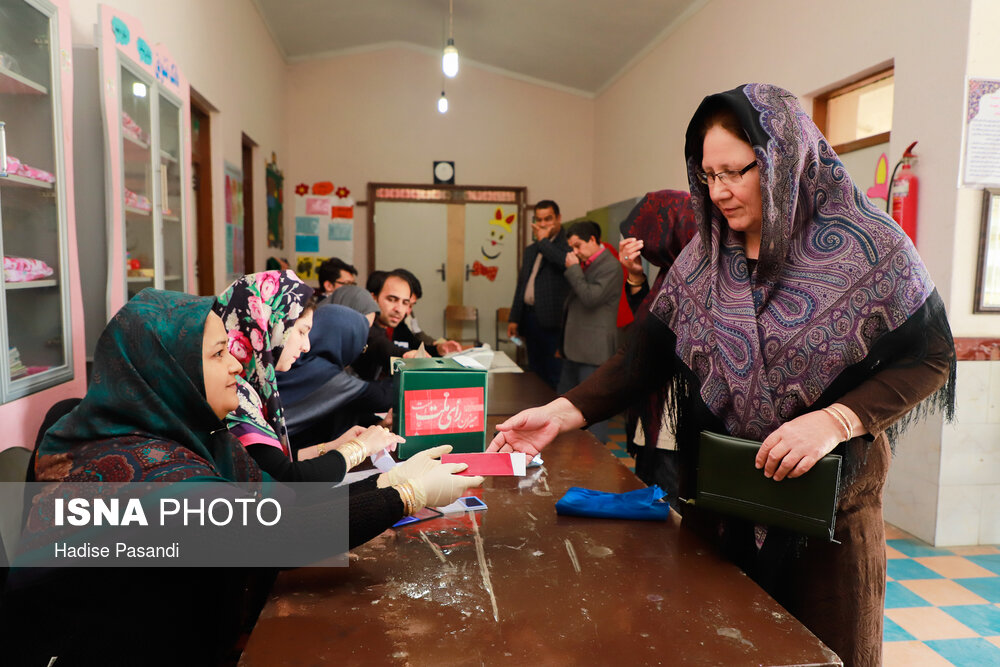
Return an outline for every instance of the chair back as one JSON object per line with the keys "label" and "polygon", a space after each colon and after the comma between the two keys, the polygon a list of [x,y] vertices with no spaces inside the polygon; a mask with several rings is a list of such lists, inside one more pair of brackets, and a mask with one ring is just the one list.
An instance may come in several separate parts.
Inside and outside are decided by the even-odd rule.
{"label": "chair back", "polygon": [[[450,305],[444,309],[444,338],[461,342],[470,342],[474,345],[480,345],[479,319],[478,308],[474,306]],[[475,323],[475,337],[471,338],[465,335],[465,326],[469,323]],[[456,327],[449,325],[457,325],[458,335],[452,335],[451,331]]]}

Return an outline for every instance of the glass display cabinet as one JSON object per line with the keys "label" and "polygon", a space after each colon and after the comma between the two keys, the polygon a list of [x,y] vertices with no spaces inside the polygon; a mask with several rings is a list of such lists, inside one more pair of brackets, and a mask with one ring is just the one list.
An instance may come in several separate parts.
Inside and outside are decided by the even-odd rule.
{"label": "glass display cabinet", "polygon": [[0,59],[0,156],[3,160],[0,182],[0,217],[4,263],[3,289],[5,346],[4,398],[9,399],[24,395],[41,384],[64,379],[71,372],[67,330],[68,296],[65,273],[66,213],[63,179],[59,177],[65,167],[59,120],[60,100],[58,34],[53,22],[55,6],[21,0],[0,0],[0,33]]}
{"label": "glass display cabinet", "polygon": [[102,98],[106,143],[107,218],[108,240],[108,316],[112,315],[129,299],[147,286],[184,292],[194,285],[192,246],[189,225],[189,190],[183,186],[190,180],[190,99],[188,86],[166,48],[149,44],[138,21],[106,5],[99,6]]}
{"label": "glass display cabinet", "polygon": [[0,252],[3,258],[3,273],[0,279],[0,342],[4,346],[0,361],[0,423],[4,424],[5,437],[0,448],[12,445],[30,446],[46,409],[66,395],[83,395],[84,383],[82,337],[75,341],[74,330],[82,325],[72,197],[72,88],[71,37],[68,0],[0,0]]}

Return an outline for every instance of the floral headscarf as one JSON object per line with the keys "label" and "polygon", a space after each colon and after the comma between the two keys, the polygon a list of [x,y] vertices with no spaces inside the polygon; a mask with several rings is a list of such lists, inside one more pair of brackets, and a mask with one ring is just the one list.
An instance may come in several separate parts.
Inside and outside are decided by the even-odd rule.
{"label": "floral headscarf", "polygon": [[228,427],[245,445],[261,443],[279,447],[287,455],[291,455],[275,375],[275,365],[280,357],[288,334],[312,295],[313,289],[300,280],[291,270],[249,274],[236,281],[218,297],[214,309],[221,317],[229,334],[229,351],[244,365],[243,382],[239,382],[240,407],[226,418]]}

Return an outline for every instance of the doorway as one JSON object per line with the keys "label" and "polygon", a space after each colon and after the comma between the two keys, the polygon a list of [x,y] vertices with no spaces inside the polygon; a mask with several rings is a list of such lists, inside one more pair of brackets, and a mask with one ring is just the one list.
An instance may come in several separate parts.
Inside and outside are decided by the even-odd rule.
{"label": "doorway", "polygon": [[[524,213],[526,209],[526,187],[417,185],[370,183],[368,187],[368,265],[370,270],[409,269],[421,280],[423,295],[414,313],[424,331],[436,338],[444,335],[443,309],[448,305],[465,305],[478,307],[480,340],[496,348],[496,310],[511,305],[527,234]],[[470,327],[461,333],[463,338],[471,338],[475,332]]]}
{"label": "doorway", "polygon": [[196,255],[197,293],[206,297],[215,294],[214,273],[214,252],[212,206],[211,113],[215,109],[192,87],[191,92],[192,183],[197,244]]}
{"label": "doorway", "polygon": [[254,220],[253,197],[253,157],[257,144],[247,134],[242,133],[242,142],[243,212],[244,216],[243,225],[244,243],[243,264],[243,273],[249,274],[254,272]]}

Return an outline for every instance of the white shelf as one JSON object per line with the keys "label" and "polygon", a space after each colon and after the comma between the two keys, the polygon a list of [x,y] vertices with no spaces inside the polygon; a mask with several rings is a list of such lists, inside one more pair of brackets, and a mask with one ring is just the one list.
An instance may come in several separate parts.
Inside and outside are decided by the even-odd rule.
{"label": "white shelf", "polygon": [[161,154],[161,160],[176,163],[178,162],[178,159],[167,151],[161,151],[160,156]]}
{"label": "white shelf", "polygon": [[167,282],[172,281],[179,280],[183,277],[180,275],[169,274],[164,276],[164,281]]}
{"label": "white shelf", "polygon": [[178,216],[168,215],[163,215],[161,220],[172,222],[180,222],[180,218]]}
{"label": "white shelf", "polygon": [[54,279],[43,279],[24,282],[6,282],[4,287],[8,290],[23,289],[35,288],[52,287],[57,286],[57,281]]}
{"label": "white shelf", "polygon": [[126,205],[125,208],[126,213],[129,214],[136,215],[144,217],[151,217],[151,211],[148,211],[130,206]]}
{"label": "white shelf", "polygon": [[145,277],[147,276],[127,276],[127,282],[130,283],[151,282],[154,280],[154,276]]}
{"label": "white shelf", "polygon": [[48,95],[48,90],[46,87],[31,80],[6,68],[0,67],[0,93],[13,94]]}
{"label": "white shelf", "polygon": [[126,143],[139,148],[140,150],[148,151],[150,147],[148,143],[144,142],[137,138],[132,136],[124,131],[123,128],[122,135],[123,139]]}
{"label": "white shelf", "polygon": [[9,174],[0,178],[0,183],[4,183],[16,186],[53,190],[54,184],[48,182],[12,174]]}

